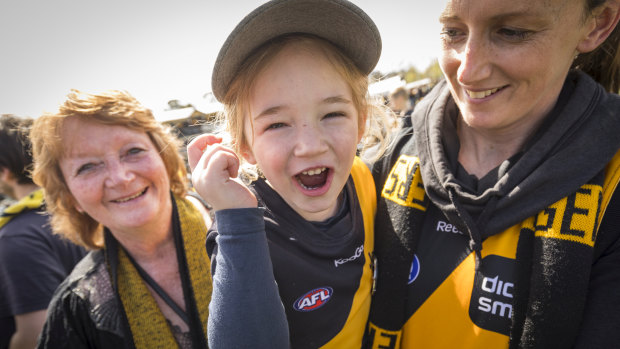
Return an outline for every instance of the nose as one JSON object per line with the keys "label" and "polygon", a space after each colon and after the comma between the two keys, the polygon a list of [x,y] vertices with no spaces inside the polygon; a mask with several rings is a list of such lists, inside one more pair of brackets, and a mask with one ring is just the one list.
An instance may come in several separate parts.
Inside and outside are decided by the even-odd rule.
{"label": "nose", "polygon": [[300,157],[305,157],[314,156],[325,152],[328,148],[322,131],[319,126],[311,123],[303,123],[298,129],[295,135],[295,140],[294,155]]}
{"label": "nose", "polygon": [[111,187],[122,185],[124,185],[132,181],[135,177],[134,173],[127,167],[127,165],[117,159],[106,161],[107,176],[105,182],[106,186]]}
{"label": "nose", "polygon": [[489,42],[479,35],[476,36],[470,35],[467,40],[466,44],[458,55],[460,62],[457,74],[458,81],[464,85],[472,85],[485,79],[490,77],[492,72],[492,50]]}

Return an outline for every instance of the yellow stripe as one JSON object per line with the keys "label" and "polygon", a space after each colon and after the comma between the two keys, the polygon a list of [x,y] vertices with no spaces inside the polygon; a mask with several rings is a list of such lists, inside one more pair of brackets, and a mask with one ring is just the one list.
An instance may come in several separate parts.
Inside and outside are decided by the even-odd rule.
{"label": "yellow stripe", "polygon": [[469,317],[468,311],[474,283],[474,276],[475,258],[473,252],[461,263],[422,306],[416,312],[405,325],[401,347],[406,348],[506,348],[508,344],[508,336],[483,329],[473,323]]}
{"label": "yellow stripe", "polygon": [[422,211],[426,211],[425,196],[421,173],[418,169],[420,162],[419,158],[413,156],[401,155],[392,168],[384,184],[381,194],[381,196],[398,204],[398,205],[415,208]]}
{"label": "yellow stripe", "polygon": [[618,151],[607,166],[605,173],[605,178],[603,188],[603,196],[601,213],[598,218],[598,227],[600,224],[613,193],[614,193],[620,181],[620,151]]}
{"label": "yellow stripe", "polygon": [[371,260],[370,255],[374,250],[374,219],[376,211],[376,195],[374,181],[370,172],[366,165],[356,156],[351,172],[363,216],[365,234],[364,251],[364,255],[366,259],[360,284],[354,298],[350,313],[341,331],[325,345],[321,348],[331,348],[335,349],[348,348],[360,348],[362,343],[362,338],[366,325],[370,308],[372,280],[372,272],[370,266]]}

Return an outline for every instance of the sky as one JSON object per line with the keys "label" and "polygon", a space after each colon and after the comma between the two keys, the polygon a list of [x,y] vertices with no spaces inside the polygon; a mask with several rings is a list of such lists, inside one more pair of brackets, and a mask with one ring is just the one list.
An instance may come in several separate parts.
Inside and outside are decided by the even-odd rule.
{"label": "sky", "polygon": [[[37,117],[44,112],[54,112],[71,88],[93,92],[108,89],[125,89],[156,113],[167,108],[167,102],[173,98],[187,103],[198,99],[211,90],[211,71],[219,50],[228,35],[241,19],[264,1],[256,0],[57,0],[1,0],[0,5],[0,114],[12,113],[21,116]],[[436,58],[439,47],[439,25],[437,20],[441,1],[411,0],[352,0],[374,20],[382,36],[383,50],[376,70],[387,73],[412,66],[423,71]]]}

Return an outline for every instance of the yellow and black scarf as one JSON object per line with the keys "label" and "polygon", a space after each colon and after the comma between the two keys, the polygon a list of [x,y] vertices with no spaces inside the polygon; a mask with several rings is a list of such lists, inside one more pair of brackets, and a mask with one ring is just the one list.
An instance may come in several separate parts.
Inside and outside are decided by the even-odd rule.
{"label": "yellow and black scarf", "polygon": [[38,189],[33,192],[12,205],[6,208],[0,215],[0,228],[7,224],[10,220],[23,212],[27,210],[32,210],[40,208],[43,204],[43,193],[42,189]]}
{"label": "yellow and black scarf", "polygon": [[[586,305],[593,262],[605,251],[603,241],[617,241],[618,231],[618,215],[610,203],[611,193],[617,191],[618,176],[618,158],[620,142],[617,132],[620,126],[620,97],[606,93],[603,88],[583,73],[574,71],[569,74],[555,107],[524,148],[522,153],[502,163],[491,175],[497,177],[494,185],[479,193],[467,187],[458,177],[458,139],[456,135],[456,119],[459,111],[445,82],[440,83],[416,109],[412,118],[412,126],[398,131],[391,151],[375,166],[376,182],[379,186],[376,226],[376,253],[379,261],[377,290],[371,304],[371,322],[387,332],[381,337],[397,339],[398,332],[411,315],[404,311],[408,295],[407,281],[424,226],[427,208],[432,203],[458,231],[465,233],[479,265],[483,241],[516,226],[521,227],[516,253],[516,277],[510,333],[510,347],[572,347],[577,339]],[[573,218],[581,224],[592,223],[587,229],[573,228]],[[613,323],[602,317],[600,323]],[[547,219],[553,213],[555,220]],[[534,229],[529,222],[536,222]]]}
{"label": "yellow and black scarf", "polygon": [[[205,246],[206,234],[207,230],[203,219],[200,214],[189,201],[173,196],[173,215],[172,219],[173,231],[186,310],[189,320],[190,334],[192,342],[194,348],[207,348],[206,329],[208,314],[208,307],[211,296],[212,286],[210,272],[210,263],[207,257]],[[135,348],[173,348],[179,346],[170,327],[143,280],[129,258],[126,252],[106,228],[105,238],[106,255],[115,290],[123,307],[126,332],[130,331],[133,342]]]}

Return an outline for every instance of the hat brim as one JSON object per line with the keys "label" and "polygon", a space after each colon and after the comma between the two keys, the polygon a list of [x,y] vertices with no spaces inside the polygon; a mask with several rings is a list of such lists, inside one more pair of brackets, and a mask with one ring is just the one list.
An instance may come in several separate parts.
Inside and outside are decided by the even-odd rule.
{"label": "hat brim", "polygon": [[268,41],[283,35],[297,33],[311,34],[327,40],[341,49],[348,56],[364,74],[370,74],[379,60],[382,46],[380,34],[375,24],[365,12],[351,2],[344,0],[274,0],[266,3],[257,8],[245,17],[233,30],[221,48],[215,63],[212,76],[212,89],[214,96],[221,102],[229,87],[245,59],[255,50]]}

